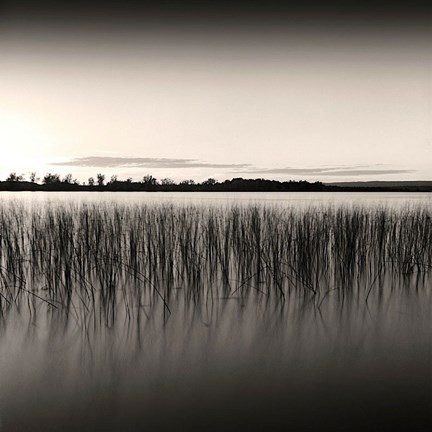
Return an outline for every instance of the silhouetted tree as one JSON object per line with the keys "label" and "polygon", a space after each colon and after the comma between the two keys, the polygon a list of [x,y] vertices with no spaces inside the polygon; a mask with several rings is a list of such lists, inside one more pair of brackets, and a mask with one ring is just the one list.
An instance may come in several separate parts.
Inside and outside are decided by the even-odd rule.
{"label": "silhouetted tree", "polygon": [[60,183],[60,175],[58,174],[54,174],[48,173],[44,176],[43,180],[43,184],[47,184],[45,185],[56,183]]}
{"label": "silhouetted tree", "polygon": [[100,173],[98,173],[97,176],[97,180],[98,186],[102,186],[104,185],[105,175],[104,175]]}
{"label": "silhouetted tree", "polygon": [[151,175],[145,175],[142,180],[143,184],[147,185],[154,186],[157,184],[157,179],[155,178]]}
{"label": "silhouetted tree", "polygon": [[89,177],[88,181],[88,185],[90,186],[94,186],[95,182],[94,178],[93,177]]}
{"label": "silhouetted tree", "polygon": [[72,184],[73,182],[73,178],[72,174],[68,173],[70,174],[68,174],[63,178],[62,182],[68,184]]}
{"label": "silhouetted tree", "polygon": [[213,178],[210,178],[202,182],[202,185],[211,186],[215,185],[217,182],[217,180]]}
{"label": "silhouetted tree", "polygon": [[29,176],[30,182],[33,183],[38,182],[39,180],[39,176],[38,178],[36,172],[31,172]]}
{"label": "silhouetted tree", "polygon": [[160,181],[161,185],[166,186],[171,186],[175,184],[174,180],[173,180],[169,178],[164,178]]}
{"label": "silhouetted tree", "polygon": [[13,182],[17,181],[17,176],[16,172],[11,172],[6,179],[7,182]]}
{"label": "silhouetted tree", "polygon": [[16,172],[11,172],[13,173],[10,173],[6,180],[6,181],[11,182],[19,182],[24,180],[24,176],[22,175],[17,175]]}
{"label": "silhouetted tree", "polygon": [[111,184],[116,183],[118,180],[118,176],[116,175],[112,175],[109,182]]}

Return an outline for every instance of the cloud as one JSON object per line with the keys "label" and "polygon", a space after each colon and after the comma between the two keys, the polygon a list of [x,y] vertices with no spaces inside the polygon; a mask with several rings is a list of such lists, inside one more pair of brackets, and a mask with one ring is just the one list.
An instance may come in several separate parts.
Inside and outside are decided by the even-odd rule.
{"label": "cloud", "polygon": [[238,169],[245,169],[252,166],[248,164],[230,164],[210,163],[192,159],[166,158],[150,158],[128,157],[93,156],[92,156],[88,157],[74,158],[66,161],[51,163],[51,165],[64,166],[90,167],[111,168],[148,168],[152,169],[163,168],[175,169],[194,168],[220,168],[237,170]]}
{"label": "cloud", "polygon": [[299,168],[286,167],[282,168],[251,169],[243,172],[249,174],[296,175],[330,176],[358,176],[379,175],[402,174],[415,172],[415,170],[407,169],[395,169],[379,168],[379,169],[366,166],[334,166],[332,167]]}
{"label": "cloud", "polygon": [[386,168],[386,165],[381,164],[367,165],[356,165],[352,166],[346,165],[314,167],[310,168],[296,168],[292,167],[274,168],[259,168],[249,164],[233,164],[211,163],[194,159],[172,158],[154,158],[103,156],[90,156],[86,157],[75,158],[60,162],[54,162],[50,165],[62,166],[104,168],[128,168],[135,169],[139,168],[152,169],[177,169],[208,168],[223,169],[234,172],[237,174],[260,175],[310,176],[325,177],[350,176],[371,176],[380,175],[403,174],[415,172],[415,170],[409,169],[398,169]]}
{"label": "cloud", "polygon": [[383,170],[375,169],[371,169],[369,170],[341,170],[339,171],[322,173],[321,175],[326,176],[357,176],[378,175],[402,174],[415,172],[415,170],[390,169],[381,169]]}

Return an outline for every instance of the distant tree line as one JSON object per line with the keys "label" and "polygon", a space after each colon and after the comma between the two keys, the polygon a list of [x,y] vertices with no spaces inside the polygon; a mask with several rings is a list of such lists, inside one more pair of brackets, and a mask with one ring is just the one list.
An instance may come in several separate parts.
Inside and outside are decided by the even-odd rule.
{"label": "distant tree line", "polygon": [[31,172],[27,181],[23,173],[19,175],[15,172],[11,172],[5,181],[0,181],[0,191],[113,191],[182,191],[193,192],[197,191],[210,192],[277,192],[338,191],[432,191],[431,186],[377,187],[366,187],[325,185],[321,182],[295,181],[281,181],[258,178],[254,179],[234,178],[230,180],[219,181],[213,178],[209,178],[201,182],[196,182],[191,179],[176,182],[169,178],[157,179],[151,175],[144,175],[140,181],[135,181],[130,177],[125,180],[119,180],[117,175],[112,175],[106,182],[106,176],[98,172],[95,177],[89,177],[87,181],[81,183],[71,174],[67,174],[63,177],[56,173],[47,173],[41,178],[37,176],[36,172]]}

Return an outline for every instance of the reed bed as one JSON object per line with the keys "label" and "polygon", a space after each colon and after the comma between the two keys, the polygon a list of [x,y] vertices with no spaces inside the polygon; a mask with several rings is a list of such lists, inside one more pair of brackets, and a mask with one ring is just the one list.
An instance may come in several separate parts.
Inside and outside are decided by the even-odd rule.
{"label": "reed bed", "polygon": [[126,317],[132,317],[156,305],[161,306],[166,317],[175,312],[177,299],[194,304],[205,304],[234,296],[247,299],[250,295],[282,304],[294,296],[301,296],[319,308],[331,298],[336,302],[351,296],[366,302],[376,295],[391,295],[396,290],[420,290],[430,287],[432,264],[432,211],[427,208],[415,208],[397,211],[386,208],[312,208],[305,210],[260,206],[249,206],[221,208],[196,206],[154,205],[54,204],[31,208],[15,203],[2,203],[0,207],[0,313],[4,318],[10,310],[26,310],[35,315],[41,307],[66,315],[73,314],[79,320],[85,320],[90,313],[109,327],[121,310]]}

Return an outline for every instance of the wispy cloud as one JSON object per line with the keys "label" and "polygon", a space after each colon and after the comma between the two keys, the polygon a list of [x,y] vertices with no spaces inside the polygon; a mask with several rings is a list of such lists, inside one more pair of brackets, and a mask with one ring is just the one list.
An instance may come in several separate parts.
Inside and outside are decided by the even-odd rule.
{"label": "wispy cloud", "polygon": [[411,169],[395,169],[382,164],[366,165],[342,165],[300,168],[291,167],[273,168],[262,168],[256,167],[250,164],[232,164],[214,163],[202,161],[196,159],[176,158],[153,158],[109,156],[90,156],[86,157],[74,158],[63,161],[52,162],[51,165],[90,168],[128,168],[135,169],[139,168],[152,169],[176,169],[209,168],[221,169],[238,174],[257,175],[313,176],[318,177],[366,176],[401,174],[411,173],[416,171]]}
{"label": "wispy cloud", "polygon": [[[325,176],[358,176],[379,175],[402,174],[415,172],[415,170],[409,169],[399,169],[381,168],[383,165],[375,165],[371,166],[341,166],[325,167],[303,168],[283,167],[285,168],[266,168],[262,169],[258,168],[252,168],[242,173],[268,175],[268,174],[277,175],[302,175]],[[380,166],[380,169],[375,167]]]}
{"label": "wispy cloud", "polygon": [[94,156],[93,156],[87,157],[75,158],[64,161],[51,163],[51,165],[64,166],[89,167],[112,168],[147,168],[151,169],[162,168],[176,169],[193,168],[220,168],[237,170],[238,169],[245,169],[252,166],[248,164],[230,164],[210,163],[201,161],[194,159],[166,158],[151,158],[129,157]]}
{"label": "wispy cloud", "polygon": [[320,175],[327,176],[359,176],[378,175],[382,175],[401,174],[412,173],[416,171],[414,170],[390,169],[385,170],[385,169],[380,170],[378,169],[372,169],[368,170],[343,170],[332,172],[325,172]]}

